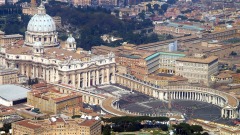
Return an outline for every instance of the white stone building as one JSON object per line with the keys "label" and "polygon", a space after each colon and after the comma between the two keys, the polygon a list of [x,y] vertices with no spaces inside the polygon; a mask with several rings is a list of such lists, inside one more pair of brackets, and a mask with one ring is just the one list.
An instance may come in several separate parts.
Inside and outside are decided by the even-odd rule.
{"label": "white stone building", "polygon": [[77,88],[85,88],[97,85],[109,84],[110,83],[115,83],[115,70],[116,66],[115,61],[115,55],[111,52],[105,56],[95,56],[89,53],[76,53],[76,43],[74,37],[69,37],[65,43],[65,48],[61,47],[58,40],[58,35],[55,24],[53,20],[50,16],[46,14],[45,8],[42,3],[38,8],[38,14],[34,15],[29,22],[26,33],[24,45],[2,45],[0,51],[0,65],[4,65],[7,67],[13,67],[18,68],[20,73],[29,77],[34,78],[39,78],[45,80],[46,82],[59,83],[70,85]]}

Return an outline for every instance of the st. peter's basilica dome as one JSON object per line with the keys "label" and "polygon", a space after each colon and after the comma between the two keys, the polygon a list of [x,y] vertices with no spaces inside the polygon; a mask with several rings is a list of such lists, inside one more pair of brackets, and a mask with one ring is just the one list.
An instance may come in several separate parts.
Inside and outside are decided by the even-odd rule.
{"label": "st. peter's basilica dome", "polygon": [[25,34],[25,45],[28,46],[34,46],[34,43],[37,42],[41,42],[44,47],[55,47],[59,46],[59,44],[56,30],[56,26],[54,21],[50,15],[46,14],[46,10],[42,2],[38,8],[38,13],[34,15],[31,19],[28,24],[26,33]]}

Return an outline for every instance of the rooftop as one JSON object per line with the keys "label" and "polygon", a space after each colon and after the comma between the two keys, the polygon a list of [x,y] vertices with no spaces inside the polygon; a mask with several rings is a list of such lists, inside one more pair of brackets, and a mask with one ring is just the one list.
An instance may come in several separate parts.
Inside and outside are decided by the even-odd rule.
{"label": "rooftop", "polygon": [[184,54],[179,53],[167,52],[158,52],[156,53],[155,53],[145,58],[146,61],[150,60],[160,55],[164,55],[175,56],[183,57],[186,55]]}
{"label": "rooftop", "polygon": [[94,119],[87,120],[87,119],[81,123],[79,124],[82,126],[91,126],[95,124],[96,122],[96,120]]}
{"label": "rooftop", "polygon": [[77,98],[81,95],[79,94],[74,92],[66,94],[64,93],[59,92],[59,91],[52,87],[45,87],[47,88],[41,87],[41,91],[39,88],[39,90],[35,90],[38,89],[39,87],[35,89],[29,92],[34,94],[33,95],[33,96],[44,99],[44,100],[48,100],[51,99],[55,101],[56,102],[60,102],[64,100],[67,100],[73,98]]}
{"label": "rooftop", "polygon": [[6,100],[11,101],[17,100],[19,99],[23,99],[27,97],[27,93],[29,90],[25,88],[15,85],[11,85],[7,84],[8,85],[0,85],[0,97]]}
{"label": "rooftop", "polygon": [[200,31],[205,30],[202,28],[197,26],[191,25],[187,25],[175,23],[170,22],[172,23],[166,23],[167,26],[174,27],[181,27],[182,28],[191,30]]}
{"label": "rooftop", "polygon": [[17,34],[13,34],[9,35],[5,35],[1,38],[10,38],[19,37],[23,38],[23,35]]}
{"label": "rooftop", "polygon": [[201,63],[205,64],[209,64],[214,61],[218,59],[218,57],[214,56],[210,56],[206,58],[192,57],[185,57],[177,59],[177,61],[188,62]]}
{"label": "rooftop", "polygon": [[121,54],[120,57],[124,57],[132,59],[140,59],[142,57],[139,55],[134,55],[130,54],[132,55]]}
{"label": "rooftop", "polygon": [[18,125],[32,129],[42,128],[40,127],[42,126],[36,123],[34,123],[30,120],[23,120],[15,123],[18,124]]}
{"label": "rooftop", "polygon": [[[79,59],[77,60],[84,58],[88,56],[85,54],[80,54],[70,51],[58,48],[48,48],[50,49],[45,49],[44,54],[41,56],[44,58],[52,59],[65,60],[70,59],[68,58],[75,59]],[[21,54],[32,55],[33,53],[33,51],[31,47],[21,47],[17,46],[19,47],[8,47],[7,49],[7,53],[12,54]]]}

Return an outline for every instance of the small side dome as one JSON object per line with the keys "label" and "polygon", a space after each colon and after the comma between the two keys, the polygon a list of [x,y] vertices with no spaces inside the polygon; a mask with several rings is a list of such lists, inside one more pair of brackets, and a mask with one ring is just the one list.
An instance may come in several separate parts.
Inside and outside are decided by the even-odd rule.
{"label": "small side dome", "polygon": [[229,24],[228,25],[227,23],[226,28],[229,29],[233,28],[233,26]]}
{"label": "small side dome", "polygon": [[75,41],[75,40],[72,36],[72,35],[71,33],[67,39],[67,43],[74,43]]}

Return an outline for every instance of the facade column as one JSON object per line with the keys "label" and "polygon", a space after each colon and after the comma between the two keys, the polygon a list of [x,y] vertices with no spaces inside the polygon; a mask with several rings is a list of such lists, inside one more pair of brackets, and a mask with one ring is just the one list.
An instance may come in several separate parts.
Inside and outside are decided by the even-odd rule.
{"label": "facade column", "polygon": [[[102,74],[101,84],[104,84],[105,79],[105,75],[104,72],[105,74],[104,69],[103,69],[101,70]],[[124,82],[124,79],[123,80]]]}
{"label": "facade column", "polygon": [[96,70],[96,85],[99,85],[99,70]]}
{"label": "facade column", "polygon": [[[46,71],[45,70],[46,74],[46,81],[49,82],[49,70],[47,69],[45,69]],[[67,84],[69,82],[64,82]],[[66,78],[65,77],[65,79],[66,79]]]}
{"label": "facade column", "polygon": [[45,68],[43,66],[42,71],[43,69],[42,74],[42,76],[43,80],[46,80]]}
{"label": "facade column", "polygon": [[84,77],[84,86],[85,88],[89,86],[87,86],[88,84],[88,72],[84,72],[85,76]]}
{"label": "facade column", "polygon": [[91,72],[89,70],[88,75],[88,87],[92,86],[91,85]]}
{"label": "facade column", "polygon": [[81,76],[79,75],[82,73],[78,73],[77,75],[78,77],[78,81],[77,88],[80,89]]}
{"label": "facade column", "polygon": [[75,74],[72,74],[72,83],[73,87],[76,87],[76,79],[75,75],[77,74],[73,73]]}
{"label": "facade column", "polygon": [[24,65],[24,64],[21,64],[21,74],[24,75],[24,70],[25,72]]}
{"label": "facade column", "polygon": [[47,69],[49,70],[49,82],[53,82],[53,75],[52,68]]}
{"label": "facade column", "polygon": [[92,84],[94,87],[96,84],[96,71],[94,71],[92,77],[93,75]]}
{"label": "facade column", "polygon": [[40,73],[38,73],[39,67],[36,66],[35,68],[36,74],[36,78],[40,77],[39,76],[38,74]]}
{"label": "facade column", "polygon": [[35,68],[33,64],[32,67],[32,78],[35,78]]}

